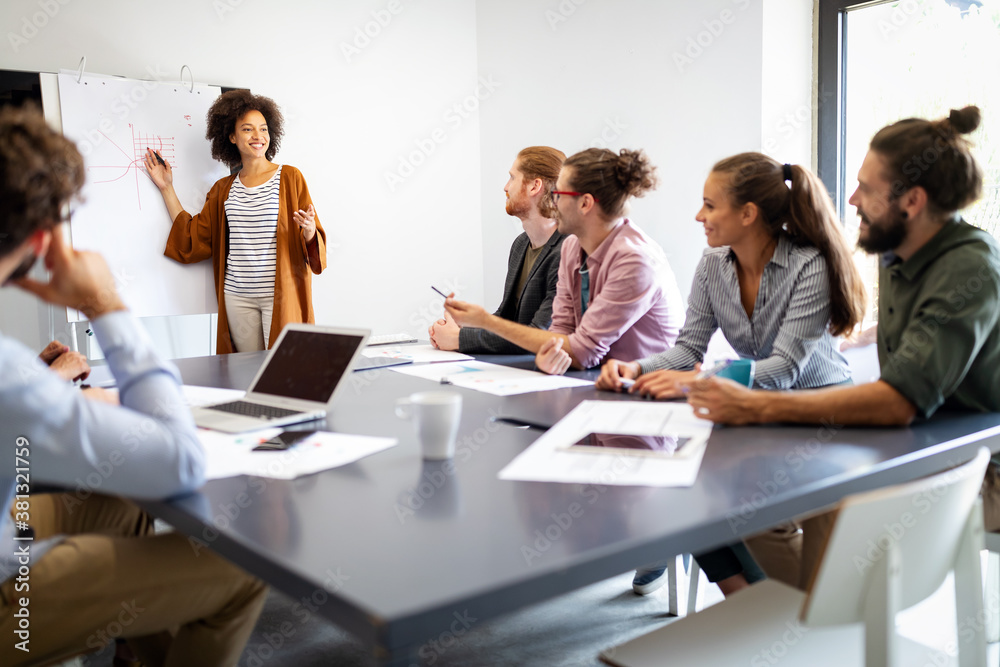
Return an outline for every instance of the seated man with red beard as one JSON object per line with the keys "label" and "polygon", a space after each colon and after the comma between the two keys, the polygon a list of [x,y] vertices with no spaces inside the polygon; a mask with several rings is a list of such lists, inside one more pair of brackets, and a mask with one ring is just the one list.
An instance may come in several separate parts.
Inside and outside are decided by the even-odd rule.
{"label": "seated man with red beard", "polygon": [[[556,229],[555,208],[551,193],[565,157],[561,151],[545,146],[532,146],[519,152],[509,172],[509,180],[505,186],[507,214],[521,219],[524,232],[516,237],[511,247],[502,301],[494,315],[517,323],[544,330],[550,326],[557,283],[562,241],[566,237]],[[457,350],[464,353],[521,354],[526,350],[492,332],[477,327],[460,327],[448,314],[429,328],[430,340],[435,347],[445,350]]]}

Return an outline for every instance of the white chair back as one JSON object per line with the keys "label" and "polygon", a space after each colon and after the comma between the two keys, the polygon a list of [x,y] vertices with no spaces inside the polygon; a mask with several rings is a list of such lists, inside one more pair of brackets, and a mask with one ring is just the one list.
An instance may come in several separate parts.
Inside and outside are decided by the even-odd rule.
{"label": "white chair back", "polygon": [[976,501],[990,455],[983,447],[973,460],[943,473],[904,484],[854,495],[844,499],[838,509],[835,525],[802,609],[802,621],[810,626],[836,625],[864,621],[869,590],[885,589],[885,578],[889,571],[896,581],[894,607],[904,609],[924,599],[939,588],[954,565],[973,506]]}

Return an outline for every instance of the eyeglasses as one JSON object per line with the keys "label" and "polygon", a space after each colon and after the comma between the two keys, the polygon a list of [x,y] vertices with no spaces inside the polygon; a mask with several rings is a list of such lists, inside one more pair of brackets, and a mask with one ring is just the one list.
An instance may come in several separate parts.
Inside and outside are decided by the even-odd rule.
{"label": "eyeglasses", "polygon": [[571,196],[582,196],[587,193],[576,192],[572,191],[557,191],[553,190],[551,193],[554,202],[558,202],[560,195]]}

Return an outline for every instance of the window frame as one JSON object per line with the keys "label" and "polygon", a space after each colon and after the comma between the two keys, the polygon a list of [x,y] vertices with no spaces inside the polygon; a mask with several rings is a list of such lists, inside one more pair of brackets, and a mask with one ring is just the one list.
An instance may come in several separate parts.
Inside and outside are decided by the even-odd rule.
{"label": "window frame", "polygon": [[846,141],[846,67],[847,13],[854,10],[885,4],[896,0],[819,0],[818,18],[817,73],[817,173],[833,198],[839,218],[844,220],[846,210],[846,155],[844,149]]}

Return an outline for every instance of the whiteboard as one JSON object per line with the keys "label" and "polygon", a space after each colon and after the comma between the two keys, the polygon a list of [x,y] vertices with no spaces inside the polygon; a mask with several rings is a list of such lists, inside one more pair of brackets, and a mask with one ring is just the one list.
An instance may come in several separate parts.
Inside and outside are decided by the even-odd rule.
{"label": "whiteboard", "polygon": [[[72,208],[70,226],[74,248],[99,251],[107,260],[122,298],[136,317],[202,314],[218,312],[210,260],[185,266],[162,256],[171,224],[159,190],[146,175],[142,160],[147,146],[156,150],[173,166],[174,188],[187,211],[199,212],[213,183],[230,173],[226,167],[211,158],[209,141],[205,139],[207,110],[221,92],[220,87],[128,79],[71,73],[58,75],[63,134],[75,142],[84,158],[86,179],[81,201]],[[69,310],[69,321],[86,319],[78,311]]]}

